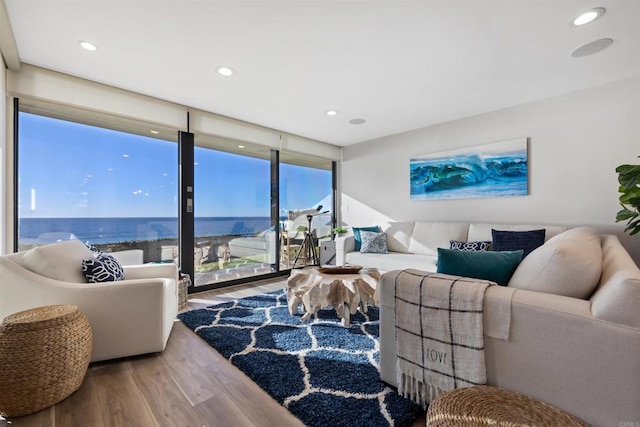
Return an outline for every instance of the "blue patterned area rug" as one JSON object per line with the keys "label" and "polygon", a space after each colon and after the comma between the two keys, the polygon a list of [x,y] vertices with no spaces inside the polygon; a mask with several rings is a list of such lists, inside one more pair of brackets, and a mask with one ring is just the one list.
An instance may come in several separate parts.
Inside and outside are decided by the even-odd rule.
{"label": "blue patterned area rug", "polygon": [[408,426],[423,412],[420,407],[399,395],[379,379],[379,308],[371,307],[366,315],[357,313],[351,317],[351,326],[342,327],[333,309],[320,310],[315,317],[305,322],[300,322],[301,314],[291,316],[288,311],[285,292],[281,290],[183,313],[178,316],[180,320],[247,375],[276,400],[308,426]]}

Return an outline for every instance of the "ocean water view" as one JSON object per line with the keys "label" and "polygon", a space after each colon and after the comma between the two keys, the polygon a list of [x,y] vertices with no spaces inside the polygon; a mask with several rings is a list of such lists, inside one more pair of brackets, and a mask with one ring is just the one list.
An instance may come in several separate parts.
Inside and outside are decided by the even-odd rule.
{"label": "ocean water view", "polygon": [[[116,217],[114,218],[21,218],[19,222],[19,240],[20,244],[37,243],[50,243],[71,234],[84,242],[92,244],[103,244],[150,240],[171,239],[178,239],[178,217]],[[200,237],[232,235],[245,235],[259,232],[271,227],[271,221],[269,217],[196,217],[194,226],[196,239]]]}

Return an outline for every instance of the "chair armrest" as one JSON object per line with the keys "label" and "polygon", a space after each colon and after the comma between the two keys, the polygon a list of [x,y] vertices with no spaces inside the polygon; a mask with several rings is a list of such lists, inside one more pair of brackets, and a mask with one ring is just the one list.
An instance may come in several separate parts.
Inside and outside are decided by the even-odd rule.
{"label": "chair armrest", "polygon": [[121,265],[134,265],[143,264],[144,260],[144,254],[143,250],[139,249],[133,249],[129,250],[125,250],[112,252],[108,253],[118,260]]}
{"label": "chair armrest", "polygon": [[336,249],[336,266],[345,266],[345,261],[346,253],[355,251],[355,240],[354,236],[346,236],[342,237],[335,237]]}
{"label": "chair armrest", "polygon": [[131,266],[122,266],[125,274],[125,280],[161,278],[176,279],[178,278],[178,268],[176,264],[172,263],[163,263],[159,264],[146,264]]}

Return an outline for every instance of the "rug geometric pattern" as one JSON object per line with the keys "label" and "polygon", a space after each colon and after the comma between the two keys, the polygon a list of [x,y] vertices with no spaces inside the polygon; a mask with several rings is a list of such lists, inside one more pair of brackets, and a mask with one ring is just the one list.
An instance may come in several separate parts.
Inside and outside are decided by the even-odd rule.
{"label": "rug geometric pattern", "polygon": [[351,317],[351,326],[342,326],[333,309],[320,310],[312,319],[302,323],[300,314],[292,316],[288,311],[284,289],[278,291],[246,298],[180,314],[180,320],[247,375],[271,396],[308,426],[408,426],[423,412],[419,406],[399,395],[379,379],[379,312],[377,307],[370,307],[367,314],[357,313]]}

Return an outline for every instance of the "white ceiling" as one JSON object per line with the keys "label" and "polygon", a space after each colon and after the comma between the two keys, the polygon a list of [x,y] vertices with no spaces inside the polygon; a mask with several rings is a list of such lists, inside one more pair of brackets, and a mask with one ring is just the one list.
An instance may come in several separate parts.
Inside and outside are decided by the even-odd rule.
{"label": "white ceiling", "polygon": [[[503,0],[343,1],[145,0],[5,0],[21,61],[185,105],[329,143],[343,146],[586,88],[640,74],[640,0]],[[613,46],[593,56],[574,58],[569,53],[581,44],[603,37],[614,38]],[[607,8],[604,17],[584,27],[569,28],[567,21],[578,13],[598,5]],[[237,74],[227,79],[213,70],[220,64],[234,68]],[[78,47],[78,40],[92,41],[100,49],[91,53]],[[348,124],[354,117],[367,120],[361,125]],[[333,118],[324,113],[332,108],[340,112]]]}

